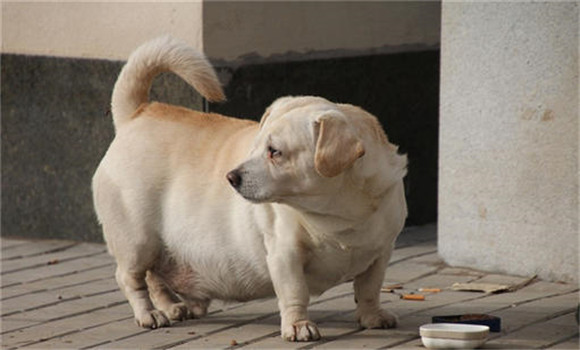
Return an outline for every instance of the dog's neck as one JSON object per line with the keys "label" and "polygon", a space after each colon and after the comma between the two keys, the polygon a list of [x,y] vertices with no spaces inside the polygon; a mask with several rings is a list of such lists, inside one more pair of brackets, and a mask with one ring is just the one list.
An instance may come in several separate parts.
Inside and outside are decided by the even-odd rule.
{"label": "dog's neck", "polygon": [[328,202],[333,204],[328,206],[336,209],[333,211],[322,210],[318,211],[306,210],[299,208],[295,208],[301,224],[308,233],[315,244],[322,242],[333,242],[343,250],[347,250],[357,246],[360,241],[359,233],[370,231],[369,227],[376,223],[373,217],[377,212],[382,212],[381,207],[388,204],[391,193],[396,186],[392,186],[382,193],[376,195],[372,195],[362,191],[358,191],[356,196],[335,195]]}

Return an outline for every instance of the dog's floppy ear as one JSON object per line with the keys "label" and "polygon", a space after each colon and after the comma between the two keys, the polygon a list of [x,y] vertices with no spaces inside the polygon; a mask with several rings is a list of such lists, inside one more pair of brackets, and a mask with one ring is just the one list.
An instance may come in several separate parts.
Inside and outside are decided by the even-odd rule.
{"label": "dog's floppy ear", "polygon": [[324,115],[315,122],[315,131],[318,135],[316,144],[315,159],[315,169],[321,176],[328,177],[333,177],[338,175],[348,168],[359,158],[365,154],[365,150],[363,144],[349,128],[346,122],[330,115]]}
{"label": "dog's floppy ear", "polygon": [[272,108],[272,106],[269,106],[266,110],[262,117],[260,121],[260,129],[262,128],[265,123],[265,122],[268,118],[271,112]]}

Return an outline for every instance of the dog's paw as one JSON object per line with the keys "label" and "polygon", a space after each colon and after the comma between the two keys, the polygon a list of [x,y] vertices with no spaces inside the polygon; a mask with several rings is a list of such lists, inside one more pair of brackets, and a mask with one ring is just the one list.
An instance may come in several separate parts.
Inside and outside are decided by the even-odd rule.
{"label": "dog's paw", "polygon": [[313,341],[321,339],[320,333],[316,324],[312,322],[307,320],[298,321],[289,326],[283,328],[281,336],[284,340],[291,341]]}
{"label": "dog's paw", "polygon": [[175,321],[181,321],[194,318],[194,312],[188,308],[186,304],[182,302],[178,302],[180,303],[171,304],[167,310],[163,310],[165,314],[170,320]]}
{"label": "dog's paw", "polygon": [[203,317],[207,314],[209,305],[209,302],[205,301],[187,301],[187,306],[192,316],[191,318],[199,318]]}
{"label": "dog's paw", "polygon": [[135,319],[138,326],[145,328],[149,328],[153,329],[170,326],[170,322],[166,315],[162,312],[158,310],[150,310],[145,312],[141,315]]}
{"label": "dog's paw", "polygon": [[379,310],[378,312],[359,315],[358,320],[362,328],[393,328],[397,326],[398,320],[396,315],[389,312],[385,310]]}

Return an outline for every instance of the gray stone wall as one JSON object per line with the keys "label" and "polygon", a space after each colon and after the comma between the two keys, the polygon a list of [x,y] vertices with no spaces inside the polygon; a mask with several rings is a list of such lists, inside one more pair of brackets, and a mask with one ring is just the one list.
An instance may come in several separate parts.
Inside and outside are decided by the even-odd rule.
{"label": "gray stone wall", "polygon": [[439,252],[449,264],[521,275],[534,275],[553,280],[578,281],[579,216],[579,119],[578,94],[579,2],[484,2],[470,3],[444,2],[442,27],[441,112],[439,206]]}
{"label": "gray stone wall", "polygon": [[[2,235],[98,241],[102,240],[92,206],[91,183],[92,175],[114,135],[112,120],[108,114],[111,91],[122,63],[100,60],[69,59],[18,55],[2,55],[1,80],[2,174]],[[153,98],[197,108],[201,107],[201,99],[184,83],[172,76],[165,76],[156,82],[152,94]]]}

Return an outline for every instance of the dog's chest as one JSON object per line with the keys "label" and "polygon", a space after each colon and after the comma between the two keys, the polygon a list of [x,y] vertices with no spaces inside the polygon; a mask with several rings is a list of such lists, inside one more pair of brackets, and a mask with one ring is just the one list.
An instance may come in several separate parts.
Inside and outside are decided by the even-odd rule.
{"label": "dog's chest", "polygon": [[356,248],[334,244],[321,244],[310,252],[304,271],[312,294],[320,294],[326,290],[340,283],[352,280],[356,276],[366,271],[373,262],[379,257],[380,253],[384,249],[368,248]]}

